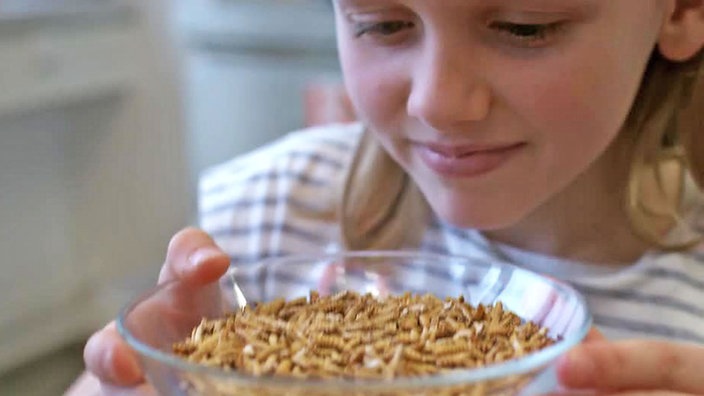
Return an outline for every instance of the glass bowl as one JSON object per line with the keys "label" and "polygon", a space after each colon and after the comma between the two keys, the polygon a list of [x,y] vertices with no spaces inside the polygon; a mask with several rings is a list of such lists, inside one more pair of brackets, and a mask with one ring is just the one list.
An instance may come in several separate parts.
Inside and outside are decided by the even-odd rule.
{"label": "glass bowl", "polygon": [[[291,256],[267,259],[257,263],[234,266],[220,281],[220,291],[212,288],[197,288],[184,282],[174,282],[161,285],[130,303],[120,313],[117,322],[118,331],[137,353],[148,380],[164,395],[254,395],[258,396],[379,395],[516,395],[534,392],[536,378],[547,370],[556,359],[584,339],[591,326],[591,318],[583,297],[569,285],[508,264],[469,257],[439,255],[426,253],[369,251],[307,256]],[[549,335],[558,341],[547,348],[516,359],[474,369],[459,369],[433,376],[386,379],[302,379],[276,376],[260,377],[187,362],[171,352],[172,343],[184,340],[203,318],[215,318],[239,308],[237,295],[241,291],[249,302],[268,301],[281,297],[288,299],[309,295],[312,289],[324,296],[347,290],[378,295],[410,293],[430,293],[441,298],[462,296],[472,305],[501,302],[504,307],[522,318],[548,328]]]}

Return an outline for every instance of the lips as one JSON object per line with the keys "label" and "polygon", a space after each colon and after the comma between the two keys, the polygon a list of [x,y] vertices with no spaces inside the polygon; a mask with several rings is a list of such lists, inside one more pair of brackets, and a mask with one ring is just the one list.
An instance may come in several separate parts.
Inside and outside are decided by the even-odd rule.
{"label": "lips", "polygon": [[431,169],[442,176],[455,177],[474,177],[482,175],[497,169],[514,156],[525,147],[525,143],[519,143],[484,145],[444,145],[429,143],[418,143],[413,145],[422,161]]}
{"label": "lips", "polygon": [[446,157],[454,158],[458,158],[474,154],[497,152],[504,151],[518,144],[490,145],[471,145],[451,146],[439,145],[430,143],[432,144],[421,144],[429,150]]}

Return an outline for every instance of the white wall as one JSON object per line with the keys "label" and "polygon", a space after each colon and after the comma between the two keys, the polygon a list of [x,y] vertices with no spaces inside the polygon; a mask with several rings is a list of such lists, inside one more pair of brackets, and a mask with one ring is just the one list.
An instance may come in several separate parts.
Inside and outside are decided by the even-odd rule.
{"label": "white wall", "polygon": [[335,42],[333,13],[330,5],[322,1],[275,2],[269,1],[251,2],[229,1],[179,0],[177,17],[179,43],[184,53],[184,86],[186,90],[189,156],[192,171],[197,172],[275,139],[290,131],[306,126],[304,96],[307,88],[311,83],[336,82],[341,80]]}
{"label": "white wall", "polygon": [[24,113],[0,116],[0,250],[2,256],[0,288],[0,371],[69,340],[82,337],[99,324],[116,315],[115,309],[131,294],[153,282],[160,266],[170,236],[190,221],[194,205],[184,147],[184,130],[174,54],[169,47],[165,19],[168,0],[130,0],[140,14],[129,33],[131,46],[123,57],[134,72],[134,82],[121,93],[77,103],[58,103]]}
{"label": "white wall", "polygon": [[[173,62],[164,25],[166,0],[134,1],[143,19],[140,30],[135,33],[135,45],[134,61],[137,66],[136,81],[132,93],[110,111],[104,107],[75,114],[74,121],[81,129],[73,135],[72,173],[80,187],[74,201],[79,218],[79,252],[88,262],[103,261],[105,265],[95,267],[103,269],[109,274],[125,274],[125,268],[137,269],[147,267],[154,273],[159,266],[170,235],[187,223],[194,201],[188,186],[188,170],[185,158],[184,130],[177,78],[177,64]],[[102,127],[91,122],[101,110],[104,133],[96,133],[94,129]]]}

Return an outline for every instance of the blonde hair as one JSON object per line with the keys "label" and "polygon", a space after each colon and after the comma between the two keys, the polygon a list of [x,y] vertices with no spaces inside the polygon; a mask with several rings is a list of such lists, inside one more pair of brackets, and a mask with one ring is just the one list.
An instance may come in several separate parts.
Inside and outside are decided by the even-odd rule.
{"label": "blonde hair", "polygon": [[[704,188],[704,82],[701,76],[704,54],[700,54],[688,62],[674,63],[664,59],[656,50],[651,58],[639,91],[623,130],[633,147],[632,167],[624,203],[634,233],[654,246],[665,248],[686,248],[692,241],[672,244],[664,243],[656,225],[664,219],[680,223],[682,218],[682,193],[675,199],[666,198],[666,209],[654,208],[643,198],[643,175],[654,175],[658,190],[666,197],[667,193],[662,176],[664,167],[673,163],[677,164],[680,178],[691,175],[700,188]],[[429,214],[429,208],[418,188],[410,177],[388,154],[367,130],[361,140],[346,175],[338,214],[342,232],[342,239],[348,249],[361,250],[414,247],[419,243],[423,230],[420,222]]]}

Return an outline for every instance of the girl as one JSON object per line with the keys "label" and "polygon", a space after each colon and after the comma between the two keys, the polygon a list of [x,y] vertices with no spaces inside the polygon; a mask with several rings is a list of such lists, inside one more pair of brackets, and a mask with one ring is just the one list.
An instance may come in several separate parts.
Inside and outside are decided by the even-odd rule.
{"label": "girl", "polygon": [[[699,242],[704,210],[697,186],[704,186],[704,86],[697,86],[704,42],[704,2],[695,0],[335,0],[339,52],[347,90],[361,121],[360,125],[326,127],[292,134],[283,140],[212,170],[201,179],[201,230],[187,229],[173,237],[159,281],[178,278],[212,287],[231,261],[236,265],[268,256],[335,249],[418,249],[499,258],[571,282],[586,295],[597,326],[606,336],[596,334],[558,363],[558,377],[566,391],[577,389],[612,395],[659,395],[704,394],[704,244]],[[106,393],[146,394],[152,390],[144,381],[134,358],[110,325],[92,337],[85,349],[86,364]]]}

